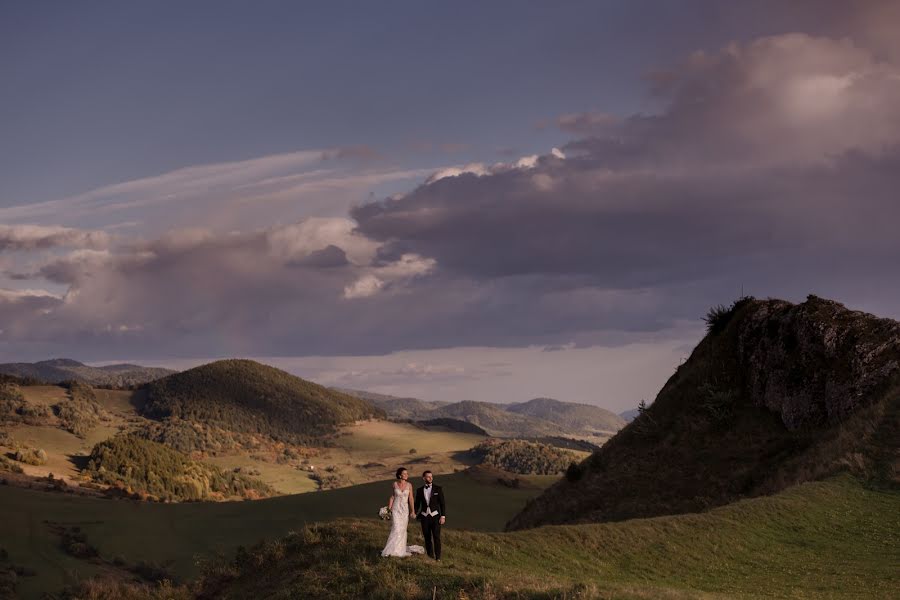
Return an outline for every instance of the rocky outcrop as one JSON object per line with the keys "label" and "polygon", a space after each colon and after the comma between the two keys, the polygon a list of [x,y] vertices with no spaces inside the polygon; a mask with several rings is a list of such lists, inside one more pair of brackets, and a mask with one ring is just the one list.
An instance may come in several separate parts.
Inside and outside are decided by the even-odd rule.
{"label": "rocky outcrop", "polygon": [[871,401],[900,370],[900,323],[889,319],[880,319],[866,313],[849,310],[837,302],[810,296],[806,302],[796,305],[777,300],[755,303],[740,322],[738,337],[738,354],[748,394],[754,403],[779,413],[787,429],[794,430],[805,426],[839,423],[860,407]]}
{"label": "rocky outcrop", "polygon": [[547,524],[604,521],[698,511],[750,496],[772,493],[799,482],[817,479],[843,469],[891,485],[900,484],[900,323],[851,310],[835,302],[812,296],[799,305],[779,300],[742,299],[731,307],[711,310],[710,332],[664,385],[653,404],[588,459],[568,470],[565,478],[529,503],[507,526],[512,530]]}

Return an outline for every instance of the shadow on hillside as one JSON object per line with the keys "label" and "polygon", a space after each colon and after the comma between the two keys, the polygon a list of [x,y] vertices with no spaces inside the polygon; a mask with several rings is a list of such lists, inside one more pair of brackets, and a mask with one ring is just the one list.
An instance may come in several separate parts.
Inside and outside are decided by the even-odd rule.
{"label": "shadow on hillside", "polygon": [[138,414],[142,413],[144,405],[146,404],[148,395],[146,389],[138,389],[133,392],[129,398],[129,402]]}
{"label": "shadow on hillside", "polygon": [[87,467],[90,457],[85,455],[80,455],[70,454],[66,457],[72,465],[79,471],[83,471]]}
{"label": "shadow on hillside", "polygon": [[469,450],[464,450],[462,451],[458,451],[451,454],[452,459],[465,465],[470,467],[475,466],[481,463],[482,459],[476,456]]}

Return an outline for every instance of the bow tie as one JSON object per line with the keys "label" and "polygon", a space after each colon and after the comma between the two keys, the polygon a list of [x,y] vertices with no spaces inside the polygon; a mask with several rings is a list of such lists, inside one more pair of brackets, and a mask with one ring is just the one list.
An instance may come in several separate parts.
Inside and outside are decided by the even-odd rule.
{"label": "bow tie", "polygon": [[431,486],[431,484],[427,484],[423,487],[426,489],[429,489]]}

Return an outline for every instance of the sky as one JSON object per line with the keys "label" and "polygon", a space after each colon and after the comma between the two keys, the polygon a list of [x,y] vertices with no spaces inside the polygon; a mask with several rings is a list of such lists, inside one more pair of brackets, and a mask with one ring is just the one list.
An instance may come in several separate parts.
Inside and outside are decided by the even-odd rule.
{"label": "sky", "polygon": [[630,1],[599,2],[307,3],[275,2],[33,2],[0,4],[0,360],[8,362],[67,357],[94,364],[128,361],[182,369],[227,356],[255,358],[327,385],[437,400],[523,401],[540,395],[622,411],[652,398],[702,337],[705,310],[745,294],[799,301],[814,293],[885,317],[900,318],[900,202],[900,4],[884,0]]}

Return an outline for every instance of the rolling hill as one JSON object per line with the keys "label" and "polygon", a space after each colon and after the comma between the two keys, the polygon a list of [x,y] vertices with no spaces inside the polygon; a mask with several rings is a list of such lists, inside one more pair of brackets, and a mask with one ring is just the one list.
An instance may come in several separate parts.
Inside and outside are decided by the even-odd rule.
{"label": "rolling hill", "polygon": [[385,411],[390,418],[399,419],[419,420],[431,418],[431,414],[434,410],[451,403],[446,402],[428,401],[410,397],[400,397],[359,390],[333,388],[340,392],[366,400]]}
{"label": "rolling hill", "polygon": [[71,359],[58,358],[34,363],[8,363],[0,364],[0,372],[22,378],[31,379],[51,384],[55,384],[69,380],[75,380],[95,386],[124,388],[137,386],[177,372],[169,369],[149,367],[131,364],[117,364],[100,367],[92,367]]}
{"label": "rolling hill", "polygon": [[216,426],[241,433],[261,434],[283,442],[302,443],[334,432],[338,426],[360,420],[384,416],[383,412],[366,401],[326,388],[270,366],[250,360],[230,359],[207,364],[151,382],[146,387],[146,402],[140,409],[145,417],[156,419],[172,417]]}
{"label": "rolling hill", "polygon": [[713,308],[708,317],[710,331],[660,391],[654,403],[610,441],[535,500],[509,523],[513,530],[549,524],[606,521],[700,511],[742,498],[769,494],[801,482],[815,480],[847,468],[862,478],[890,486],[898,486],[898,442],[900,438],[900,323],[849,310],[837,303],[812,296],[799,306],[784,301],[742,299],[729,308]]}
{"label": "rolling hill", "polygon": [[536,398],[527,402],[506,404],[472,401],[463,401],[454,403],[425,401],[417,398],[398,397],[356,390],[342,390],[347,393],[368,400],[385,411],[390,419],[429,422],[436,419],[454,419],[468,422],[483,429],[491,436],[525,438],[594,438],[598,442],[597,438],[607,438],[624,426],[625,421],[613,413],[596,406],[560,401],[548,398]]}
{"label": "rolling hill", "polygon": [[569,402],[563,402],[549,398],[536,398],[526,402],[506,405],[506,410],[518,414],[539,418],[553,423],[570,431],[592,431],[597,433],[613,434],[627,424],[620,416],[605,409],[596,406]]}

